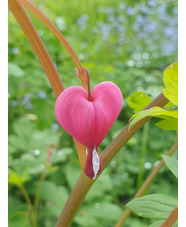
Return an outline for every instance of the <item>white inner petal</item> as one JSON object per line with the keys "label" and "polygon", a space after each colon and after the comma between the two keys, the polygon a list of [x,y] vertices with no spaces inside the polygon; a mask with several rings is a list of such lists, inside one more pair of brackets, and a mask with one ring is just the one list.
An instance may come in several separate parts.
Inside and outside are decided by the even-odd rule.
{"label": "white inner petal", "polygon": [[86,147],[86,157],[88,154],[88,149]]}
{"label": "white inner petal", "polygon": [[98,170],[99,172],[100,166],[99,157],[96,151],[96,150],[95,146],[92,153],[92,162],[94,174],[93,180],[94,179],[97,177]]}

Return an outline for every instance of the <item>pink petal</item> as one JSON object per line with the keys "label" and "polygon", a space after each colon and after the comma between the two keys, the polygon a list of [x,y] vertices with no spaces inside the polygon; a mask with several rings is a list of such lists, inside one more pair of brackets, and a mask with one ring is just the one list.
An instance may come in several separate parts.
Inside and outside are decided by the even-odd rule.
{"label": "pink petal", "polygon": [[63,128],[72,136],[78,141],[82,144],[88,147],[94,147],[95,133],[95,113],[93,105],[93,103],[89,101],[88,100],[87,92],[81,87],[77,86],[73,86],[66,89],[61,93],[56,102],[55,107],[55,115],[57,120],[61,126]]}
{"label": "pink petal", "polygon": [[117,118],[120,112],[122,105],[122,98],[123,100],[122,94],[118,86],[111,82],[102,82],[95,86],[92,92],[92,95],[95,112],[95,146],[99,146],[107,134],[113,124]]}

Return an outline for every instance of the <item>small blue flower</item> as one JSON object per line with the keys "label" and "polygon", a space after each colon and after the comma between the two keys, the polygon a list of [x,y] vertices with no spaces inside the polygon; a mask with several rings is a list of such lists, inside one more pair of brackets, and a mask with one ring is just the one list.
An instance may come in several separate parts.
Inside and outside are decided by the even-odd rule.
{"label": "small blue flower", "polygon": [[52,129],[52,130],[56,131],[59,127],[59,124],[57,123],[53,123],[51,127]]}
{"label": "small blue flower", "polygon": [[38,93],[38,97],[41,99],[46,99],[47,96],[45,92],[43,91],[39,91]]}
{"label": "small blue flower", "polygon": [[134,15],[135,11],[133,7],[129,7],[129,9],[128,7],[126,11],[127,15]]}

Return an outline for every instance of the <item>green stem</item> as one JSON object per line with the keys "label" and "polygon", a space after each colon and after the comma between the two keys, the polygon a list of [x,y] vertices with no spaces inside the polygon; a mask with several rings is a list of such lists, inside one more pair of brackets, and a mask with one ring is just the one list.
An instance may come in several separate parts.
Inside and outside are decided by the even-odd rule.
{"label": "green stem", "polygon": [[144,172],[145,157],[147,152],[147,144],[148,140],[149,126],[149,122],[148,122],[144,125],[143,129],[142,144],[140,158],[140,168],[137,180],[137,188],[139,188],[143,180]]}
{"label": "green stem", "polygon": [[[56,225],[56,227],[66,227],[70,226],[76,213],[82,202],[87,193],[91,187],[95,180],[92,180],[87,177],[82,172],[75,186],[70,195],[60,216]],[[130,129],[130,131],[128,130],[129,124],[124,128],[121,132],[110,144],[101,154],[101,158],[103,163],[103,170],[118,152],[128,141],[150,118],[151,117],[147,117],[134,124]],[[168,104],[168,99],[161,93],[158,97],[151,102],[145,109],[147,109],[151,108],[155,106],[163,107],[167,102]]]}
{"label": "green stem", "polygon": [[17,185],[21,192],[27,204],[30,211],[30,214],[32,223],[32,227],[36,227],[37,226],[36,223],[36,219],[35,212],[34,212],[32,204],[29,196],[26,190],[23,185],[19,184],[21,185]]}
{"label": "green stem", "polygon": [[36,217],[37,215],[37,213],[39,201],[40,194],[43,182],[46,176],[46,173],[47,165],[51,162],[52,148],[50,144],[47,147],[47,155],[45,163],[45,166],[40,178],[36,193],[34,202],[33,209],[35,213]]}
{"label": "green stem", "polygon": [[[153,170],[147,178],[143,184],[137,192],[133,198],[134,199],[139,197],[143,195],[143,194],[151,183],[160,170],[163,166],[165,164],[163,158]],[[130,214],[131,212],[129,208],[127,208],[122,215],[116,224],[115,227],[121,227],[125,222],[127,218]],[[178,146],[178,142],[176,142],[167,153],[166,155],[170,156],[174,153]]]}

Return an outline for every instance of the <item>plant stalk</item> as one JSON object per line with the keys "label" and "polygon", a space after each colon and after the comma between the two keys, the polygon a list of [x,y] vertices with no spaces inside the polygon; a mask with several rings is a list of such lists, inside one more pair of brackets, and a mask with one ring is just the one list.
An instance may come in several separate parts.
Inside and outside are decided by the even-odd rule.
{"label": "plant stalk", "polygon": [[[153,170],[147,178],[143,184],[137,192],[133,198],[134,199],[139,197],[143,195],[146,190],[153,180],[165,163],[163,159],[161,159],[161,160],[158,164]],[[120,218],[117,222],[115,226],[116,227],[121,227],[125,222],[128,216],[130,215],[131,211],[129,208],[126,208],[126,209]],[[178,146],[178,141],[177,141],[166,154],[167,156],[171,156],[174,153]]]}
{"label": "plant stalk", "polygon": [[34,211],[33,208],[30,198],[26,190],[22,184],[18,185],[17,185],[21,192],[27,204],[30,211],[30,215],[32,223],[32,227],[36,227],[37,226],[36,221],[36,216]]}
{"label": "plant stalk", "polygon": [[178,204],[172,211],[169,216],[162,225],[159,226],[161,227],[172,227],[174,224],[178,219]]}
{"label": "plant stalk", "polygon": [[141,151],[139,165],[140,168],[137,180],[137,189],[139,189],[142,182],[143,182],[144,170],[145,158],[147,151],[148,136],[149,130],[149,122],[148,122],[144,125],[143,130],[142,142]]}
{"label": "plant stalk", "polygon": [[[56,225],[56,227],[66,227],[70,226],[76,213],[88,191],[97,178],[94,180],[92,180],[87,177],[82,172],[75,186],[70,195],[60,216]],[[130,131],[128,130],[129,124],[124,128],[121,132],[110,144],[101,154],[101,158],[103,163],[103,170],[118,152],[128,141],[150,118],[151,117],[148,117],[141,120],[135,124],[130,128]],[[164,105],[168,103],[168,99],[161,93],[158,97],[153,100],[145,109],[147,109],[151,108],[155,106],[163,107]]]}
{"label": "plant stalk", "polygon": [[56,37],[61,43],[70,55],[79,72],[80,77],[79,77],[82,83],[84,88],[88,91],[87,82],[86,76],[84,72],[84,69],[78,57],[75,52],[71,46],[62,34],[52,22],[37,8],[34,4],[27,0],[17,0],[38,18]]}
{"label": "plant stalk", "polygon": [[37,32],[30,19],[24,9],[21,5],[17,0],[8,0],[8,5],[11,11],[22,29],[32,47],[42,66],[46,74],[54,92],[57,97],[59,96],[64,89],[63,85],[56,69],[49,54]]}

